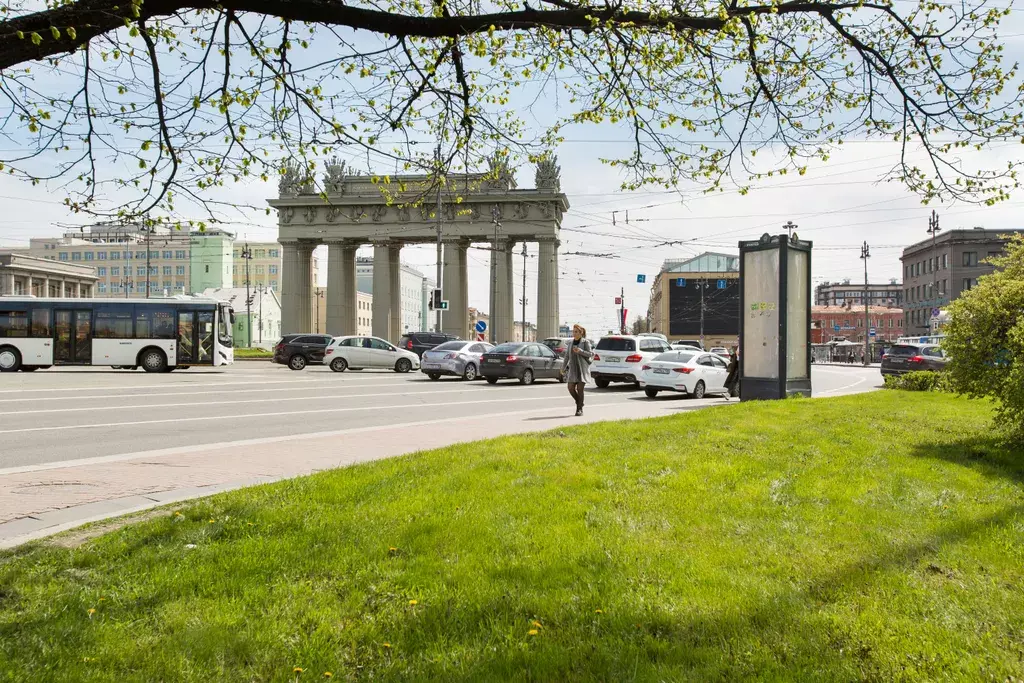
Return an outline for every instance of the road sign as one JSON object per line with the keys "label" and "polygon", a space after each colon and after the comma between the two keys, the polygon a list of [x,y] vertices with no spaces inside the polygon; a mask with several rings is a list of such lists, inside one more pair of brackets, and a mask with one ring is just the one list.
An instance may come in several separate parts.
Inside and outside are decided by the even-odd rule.
{"label": "road sign", "polygon": [[438,305],[437,308],[439,310],[448,310],[449,306],[449,301],[445,300],[441,300]]}
{"label": "road sign", "polygon": [[727,285],[727,281],[724,279],[719,279],[717,282],[717,289],[726,289]]}
{"label": "road sign", "polygon": [[622,298],[620,297],[615,297],[614,301],[615,305],[621,305],[622,303]]}
{"label": "road sign", "polygon": [[677,278],[676,281],[676,286],[682,287],[686,287],[687,285],[687,280],[684,278]]}
{"label": "road sign", "polygon": [[484,333],[487,328],[487,324],[484,320],[480,320],[476,322],[474,327],[476,332],[480,333]]}
{"label": "road sign", "polygon": [[869,332],[869,336],[876,336],[876,330],[874,329],[870,329]]}
{"label": "road sign", "polygon": [[479,332],[476,336],[476,341],[485,341],[485,336],[483,332]]}
{"label": "road sign", "polygon": [[834,327],[834,331],[836,332],[840,332],[841,330],[841,326],[839,325],[835,325]]}
{"label": "road sign", "polygon": [[931,313],[932,317],[936,317],[940,315],[940,309],[938,308],[933,308]]}
{"label": "road sign", "polygon": [[638,283],[642,284],[646,282],[646,275],[644,274],[638,274],[637,277],[637,283]]}

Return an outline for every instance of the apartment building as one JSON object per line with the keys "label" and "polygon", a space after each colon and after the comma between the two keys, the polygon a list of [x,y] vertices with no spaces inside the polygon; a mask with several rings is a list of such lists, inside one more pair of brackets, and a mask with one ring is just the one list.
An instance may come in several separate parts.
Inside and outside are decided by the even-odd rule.
{"label": "apartment building", "polygon": [[977,285],[979,277],[992,273],[995,268],[987,263],[988,259],[1001,254],[1006,242],[1005,235],[1024,233],[1022,229],[1006,230],[991,230],[978,227],[971,229],[956,229],[937,235],[934,241],[930,238],[906,247],[901,258],[904,272],[904,328],[908,335],[929,335],[931,318],[938,315],[942,307],[954,300],[963,292]]}
{"label": "apartment building", "polygon": [[[864,284],[852,284],[850,279],[845,279],[841,282],[824,282],[815,287],[815,306],[842,306],[850,304],[856,306],[863,306],[865,288]],[[890,279],[889,284],[867,284],[869,305],[884,307],[897,307],[902,304],[903,294],[903,285],[895,279]]]}
{"label": "apartment building", "polygon": [[[434,321],[426,317],[425,276],[418,270],[406,264],[401,264],[401,321],[400,328],[402,333],[422,331],[428,331],[433,328]],[[372,295],[373,275],[373,257],[357,257],[356,262],[357,291]]]}
{"label": "apartment building", "polygon": [[[361,291],[357,291],[357,325],[356,334],[362,336],[372,336],[372,295]],[[327,299],[326,287],[315,287],[314,312],[313,316],[314,326],[313,333],[326,333],[327,329],[326,325],[327,311],[326,303]]]}

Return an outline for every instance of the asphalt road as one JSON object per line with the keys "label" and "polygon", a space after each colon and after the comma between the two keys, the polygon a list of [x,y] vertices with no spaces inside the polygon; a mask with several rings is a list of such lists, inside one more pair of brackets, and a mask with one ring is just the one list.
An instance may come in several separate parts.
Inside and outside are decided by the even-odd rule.
{"label": "asphalt road", "polygon": [[[444,418],[451,429],[458,429],[458,421],[494,417],[494,435],[501,434],[502,414],[546,407],[572,410],[564,385],[545,380],[527,388],[510,381],[492,386],[482,382],[467,383],[454,379],[432,382],[420,373],[362,372],[331,373],[327,368],[311,367],[301,373],[264,362],[241,362],[222,370],[191,370],[158,375],[130,371],[68,369],[0,375],[0,476],[4,469],[155,450],[325,432],[353,427],[394,426],[398,428]],[[587,405],[600,411],[602,418],[614,419],[617,406],[628,407],[632,417],[641,406],[642,413],[658,417],[677,402],[688,407],[720,405],[725,400],[715,397],[698,402],[683,397],[665,396],[652,401],[631,387],[613,385],[607,390],[588,389]],[[878,369],[854,367],[814,367],[812,376],[815,396],[832,396],[873,390],[882,384]]]}

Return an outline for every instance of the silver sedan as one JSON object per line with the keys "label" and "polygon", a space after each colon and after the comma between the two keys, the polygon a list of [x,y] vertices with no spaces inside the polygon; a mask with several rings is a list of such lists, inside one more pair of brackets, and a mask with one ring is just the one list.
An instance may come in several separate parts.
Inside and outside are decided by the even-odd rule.
{"label": "silver sedan", "polygon": [[492,348],[490,343],[464,340],[446,342],[423,353],[421,360],[421,371],[433,380],[437,380],[444,375],[460,377],[465,380],[475,380],[480,376],[481,356]]}

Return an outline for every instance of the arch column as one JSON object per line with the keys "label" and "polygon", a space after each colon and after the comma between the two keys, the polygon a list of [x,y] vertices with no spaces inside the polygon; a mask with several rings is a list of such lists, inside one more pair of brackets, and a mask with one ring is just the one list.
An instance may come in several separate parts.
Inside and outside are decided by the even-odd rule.
{"label": "arch column", "polygon": [[311,281],[312,275],[311,263],[314,244],[295,241],[282,243],[283,256],[282,289],[282,334],[311,332],[312,328],[312,310],[313,306]]}
{"label": "arch column", "polygon": [[357,335],[357,316],[356,255],[357,245],[349,242],[328,242],[327,301],[326,332],[334,336]]}
{"label": "arch column", "polygon": [[559,327],[558,274],[558,250],[559,242],[555,240],[543,240],[538,243],[539,252],[538,261],[537,302],[537,331],[538,339],[557,336]]}
{"label": "arch column", "polygon": [[469,245],[468,240],[449,241],[444,244],[443,297],[449,301],[449,309],[442,314],[442,331],[469,340],[468,319],[468,274],[467,253]]}

